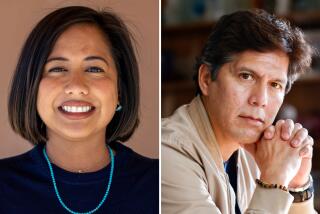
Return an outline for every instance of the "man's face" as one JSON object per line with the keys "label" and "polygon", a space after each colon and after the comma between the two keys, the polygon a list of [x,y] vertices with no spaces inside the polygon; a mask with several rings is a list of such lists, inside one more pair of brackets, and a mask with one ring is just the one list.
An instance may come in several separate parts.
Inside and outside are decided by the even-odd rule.
{"label": "man's face", "polygon": [[223,65],[218,72],[217,79],[212,81],[206,65],[201,68],[206,73],[203,78],[199,78],[200,86],[203,94],[202,98],[210,119],[211,124],[218,140],[237,142],[243,144],[256,142],[260,137],[265,128],[272,124],[283,101],[285,93],[285,88],[287,81],[287,73],[289,61],[288,56],[284,53],[279,51],[275,51],[263,53],[252,51],[246,51],[236,55],[232,61]]}

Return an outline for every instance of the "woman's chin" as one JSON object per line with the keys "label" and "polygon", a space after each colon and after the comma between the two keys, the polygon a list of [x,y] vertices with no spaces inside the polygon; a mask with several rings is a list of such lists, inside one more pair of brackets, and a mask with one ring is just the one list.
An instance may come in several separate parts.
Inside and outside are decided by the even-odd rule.
{"label": "woman's chin", "polygon": [[80,142],[87,141],[100,135],[104,138],[105,134],[105,132],[101,133],[94,131],[90,131],[70,129],[65,129],[64,132],[62,132],[56,133],[48,134],[50,140],[51,139],[60,139],[65,141],[76,142]]}

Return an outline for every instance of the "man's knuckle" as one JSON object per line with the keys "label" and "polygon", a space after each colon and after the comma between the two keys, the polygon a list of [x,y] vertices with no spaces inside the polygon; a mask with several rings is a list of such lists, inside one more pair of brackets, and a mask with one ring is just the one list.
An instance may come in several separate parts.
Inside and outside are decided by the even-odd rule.
{"label": "man's knuckle", "polygon": [[308,130],[306,128],[302,128],[302,131],[304,135],[308,135]]}
{"label": "man's knuckle", "polygon": [[310,145],[313,146],[314,144],[314,139],[309,135],[308,135],[307,139]]}
{"label": "man's knuckle", "polygon": [[294,124],[293,120],[291,119],[286,119],[285,122],[288,126],[293,126]]}
{"label": "man's knuckle", "polygon": [[296,123],[295,126],[298,130],[299,129],[303,128],[303,127],[300,123]]}
{"label": "man's knuckle", "polygon": [[284,121],[285,120],[281,119],[276,122],[276,126],[278,126],[284,123]]}

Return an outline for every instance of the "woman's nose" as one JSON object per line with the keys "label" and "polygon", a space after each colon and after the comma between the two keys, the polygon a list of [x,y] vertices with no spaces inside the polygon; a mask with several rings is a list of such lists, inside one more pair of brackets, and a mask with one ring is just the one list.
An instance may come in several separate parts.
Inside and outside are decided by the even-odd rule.
{"label": "woman's nose", "polygon": [[71,95],[87,95],[89,91],[89,89],[84,78],[80,75],[78,74],[74,74],[70,76],[70,78],[65,87],[65,93]]}

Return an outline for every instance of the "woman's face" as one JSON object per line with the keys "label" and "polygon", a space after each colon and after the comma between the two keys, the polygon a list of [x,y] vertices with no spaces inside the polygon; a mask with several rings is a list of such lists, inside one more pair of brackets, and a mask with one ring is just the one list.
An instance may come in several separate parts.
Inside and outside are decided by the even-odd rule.
{"label": "woman's face", "polygon": [[37,101],[37,110],[41,118],[47,126],[47,133],[49,140],[55,138],[76,141],[80,141],[88,139],[91,137],[100,137],[104,139],[106,128],[113,116],[118,102],[117,77],[117,70],[111,52],[111,48],[109,42],[105,38],[100,30],[96,26],[87,24],[77,24],[67,29],[58,39],[46,62],[39,87]]}

